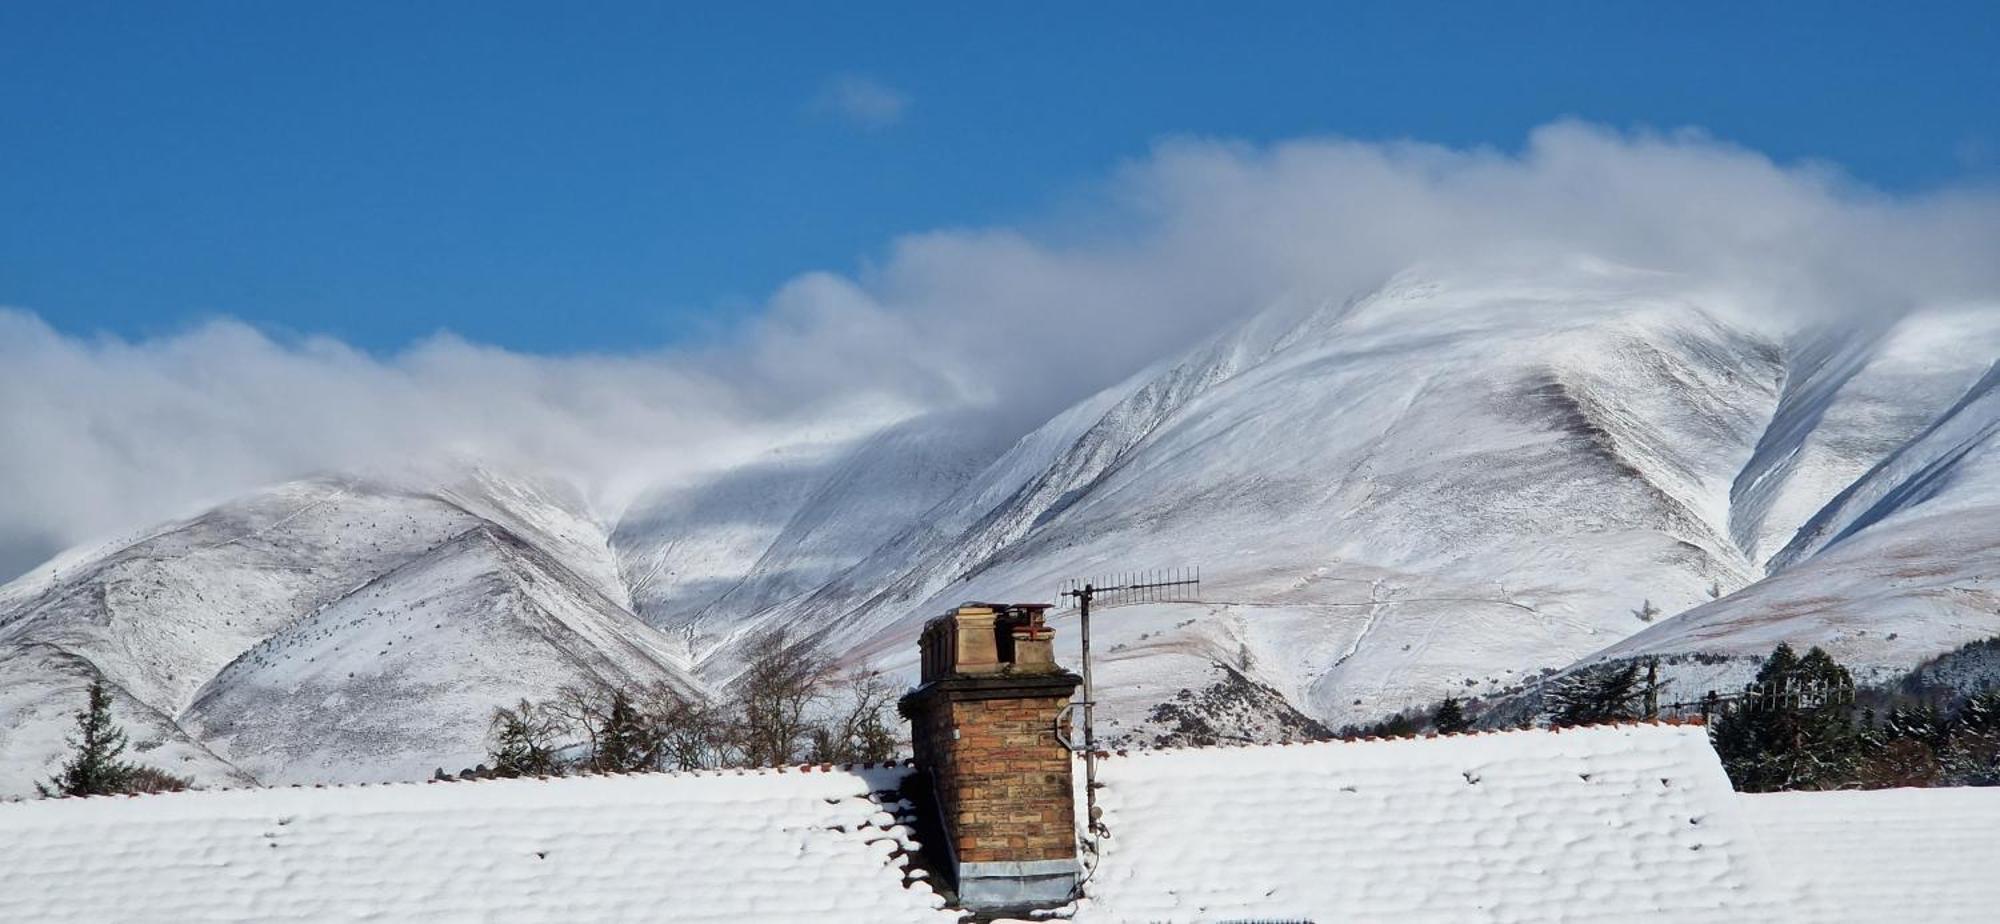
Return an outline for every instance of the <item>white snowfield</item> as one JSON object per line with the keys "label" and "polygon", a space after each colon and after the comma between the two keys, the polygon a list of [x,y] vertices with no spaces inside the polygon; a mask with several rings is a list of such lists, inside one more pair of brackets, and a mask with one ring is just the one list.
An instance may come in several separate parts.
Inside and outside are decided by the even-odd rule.
{"label": "white snowfield", "polygon": [[[1635,725],[1566,731],[1497,733],[1431,739],[1138,752],[1102,762],[1102,802],[1111,834],[1082,899],[1062,913],[1077,922],[1337,921],[1574,922],[1636,921],[1965,922],[1990,920],[2000,889],[1989,872],[2000,857],[2000,789],[1740,796],[1732,792],[1699,727]],[[428,921],[941,922],[959,919],[912,869],[907,805],[891,795],[908,769],[732,773],[235,791],[0,804],[0,921]]]}

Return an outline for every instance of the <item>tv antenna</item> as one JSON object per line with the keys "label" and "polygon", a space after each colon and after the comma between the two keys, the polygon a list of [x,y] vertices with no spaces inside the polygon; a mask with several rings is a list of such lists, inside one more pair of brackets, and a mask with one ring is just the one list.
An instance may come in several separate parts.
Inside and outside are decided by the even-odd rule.
{"label": "tv antenna", "polygon": [[[1065,713],[1081,708],[1083,719],[1083,749],[1086,773],[1086,823],[1093,836],[1103,833],[1096,804],[1096,747],[1094,729],[1095,700],[1090,652],[1090,619],[1093,608],[1108,608],[1149,603],[1195,602],[1200,580],[1198,568],[1179,568],[1170,570],[1125,573],[1105,580],[1067,581],[1058,594],[1058,599],[1074,599],[1080,621],[1080,654],[1082,665],[1083,695],[1081,702],[1073,702],[1065,709]],[[1073,751],[1075,744],[1065,741]]]}

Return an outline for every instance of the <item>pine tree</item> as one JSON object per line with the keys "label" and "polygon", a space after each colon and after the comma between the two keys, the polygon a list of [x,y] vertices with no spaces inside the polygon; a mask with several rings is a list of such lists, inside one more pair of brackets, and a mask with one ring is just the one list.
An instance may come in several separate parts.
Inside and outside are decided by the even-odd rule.
{"label": "pine tree", "polygon": [[1374,737],[1393,738],[1406,738],[1416,736],[1419,730],[1417,721],[1409,714],[1400,713],[1373,725],[1370,732]]}
{"label": "pine tree", "polygon": [[[1714,744],[1736,789],[1748,792],[1830,788],[1855,782],[1860,777],[1863,743],[1851,717],[1852,676],[1821,649],[1814,648],[1802,659],[1787,644],[1779,644],[1761,668],[1755,681],[1745,690],[1742,708],[1718,721],[1713,732]],[[1900,765],[1914,759],[1908,748],[1895,755]]]}
{"label": "pine tree", "polygon": [[61,773],[44,784],[37,784],[38,791],[43,797],[108,795],[127,791],[136,768],[120,760],[127,743],[127,736],[111,719],[109,692],[101,680],[95,680],[90,687],[87,706],[77,717],[77,735],[67,740],[73,749],[73,757],[63,765]]}
{"label": "pine tree", "polygon": [[1884,724],[1882,734],[1888,740],[1904,739],[1920,743],[1934,750],[1943,747],[1950,733],[1950,728],[1939,713],[1935,705],[1925,704],[1913,706],[1892,708]]}
{"label": "pine tree", "polygon": [[594,769],[603,772],[627,772],[651,768],[655,759],[650,724],[625,692],[621,690],[614,693],[597,741],[597,749],[592,761]]}
{"label": "pine tree", "polygon": [[1957,727],[1963,730],[1977,733],[2000,732],[2000,690],[1988,690],[1972,696],[1960,709],[1955,720]]}
{"label": "pine tree", "polygon": [[1793,788],[1828,789],[1851,783],[1856,776],[1861,758],[1860,740],[1852,718],[1853,681],[1850,673],[1821,648],[1813,647],[1799,663],[1800,686],[1795,708],[1800,714],[1801,738],[1793,778]]}
{"label": "pine tree", "polygon": [[2000,786],[2000,691],[1986,691],[1971,697],[1959,710],[1951,724],[1948,741],[1939,755],[1940,769],[1946,783],[1953,785],[1978,786]]}
{"label": "pine tree", "polygon": [[1629,720],[1637,717],[1636,701],[1641,693],[1638,662],[1631,662],[1622,666],[1600,665],[1573,674],[1552,687],[1548,694],[1549,704],[1547,710],[1550,725],[1557,727],[1579,726]]}
{"label": "pine tree", "polygon": [[1433,718],[1433,726],[1439,734],[1453,734],[1465,731],[1471,727],[1471,723],[1465,714],[1461,701],[1454,697],[1448,697],[1439,706]]}

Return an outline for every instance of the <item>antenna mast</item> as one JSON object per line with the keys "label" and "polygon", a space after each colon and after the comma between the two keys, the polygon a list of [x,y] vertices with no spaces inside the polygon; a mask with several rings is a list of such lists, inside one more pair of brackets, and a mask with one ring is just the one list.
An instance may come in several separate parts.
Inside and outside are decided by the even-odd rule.
{"label": "antenna mast", "polygon": [[1096,762],[1097,752],[1094,728],[1095,699],[1090,651],[1090,619],[1094,602],[1102,608],[1157,602],[1188,602],[1193,600],[1199,585],[1199,568],[1188,568],[1157,572],[1128,573],[1105,581],[1069,582],[1057,597],[1075,599],[1079,615],[1083,689],[1083,701],[1071,704],[1072,709],[1080,707],[1083,715],[1083,747],[1086,769],[1086,824],[1093,835],[1103,834],[1096,802]]}

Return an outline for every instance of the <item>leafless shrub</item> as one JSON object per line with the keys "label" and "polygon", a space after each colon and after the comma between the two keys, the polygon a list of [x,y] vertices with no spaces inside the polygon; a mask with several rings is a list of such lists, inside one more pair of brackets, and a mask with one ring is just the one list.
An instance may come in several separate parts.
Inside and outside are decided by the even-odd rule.
{"label": "leafless shrub", "polygon": [[[752,655],[718,702],[660,683],[628,690],[600,682],[561,687],[551,700],[494,710],[490,751],[495,771],[506,775],[560,773],[573,767],[614,772],[647,769],[688,770],[738,766],[773,766],[805,761],[817,763],[866,763],[892,760],[904,744],[891,712],[898,690],[878,674],[839,675],[821,644],[782,627],[749,639],[744,646]],[[565,749],[577,755],[564,761]]]}
{"label": "leafless shrub", "polygon": [[857,674],[844,678],[840,698],[844,708],[811,728],[808,760],[818,763],[868,763],[886,761],[894,757],[901,745],[901,740],[889,718],[896,696],[894,688],[878,674]]}
{"label": "leafless shrub", "polygon": [[492,742],[489,752],[495,773],[502,776],[534,776],[559,774],[566,768],[559,755],[561,743],[569,725],[552,709],[523,699],[513,708],[497,707],[489,725],[489,737]]}

